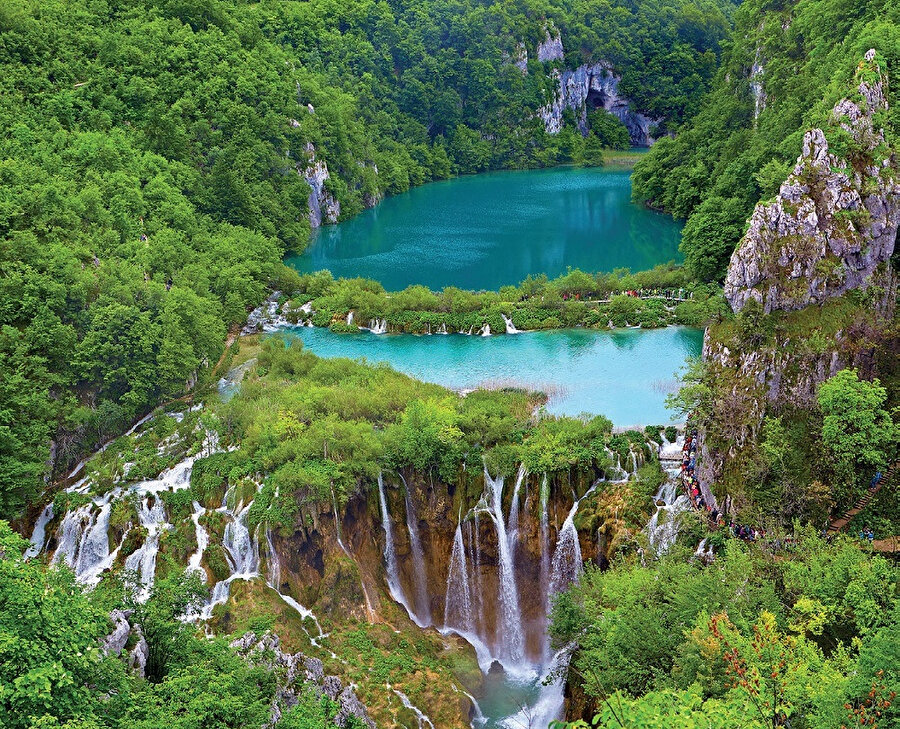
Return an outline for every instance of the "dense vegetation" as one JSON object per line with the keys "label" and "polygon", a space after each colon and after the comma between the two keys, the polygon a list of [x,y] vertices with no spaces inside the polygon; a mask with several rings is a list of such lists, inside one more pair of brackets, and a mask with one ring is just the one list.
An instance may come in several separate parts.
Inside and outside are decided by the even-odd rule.
{"label": "dense vegetation", "polygon": [[[621,125],[607,115],[593,115],[596,131],[586,143],[570,123],[559,136],[548,136],[534,113],[550,97],[550,65],[536,61],[535,47],[550,26],[562,33],[568,65],[607,58],[622,74],[622,88],[644,112],[676,123],[690,115],[715,72],[720,42],[727,31],[731,0],[651,0],[637,4],[605,0],[524,3],[327,1],[303,2],[80,0],[10,0],[0,7],[0,354],[0,513],[14,514],[35,497],[45,476],[61,470],[163,398],[180,396],[203,365],[219,358],[225,335],[285,275],[279,261],[286,249],[303,249],[309,232],[307,204],[310,189],[302,176],[313,155],[330,166],[327,188],[349,216],[386,194],[456,173],[586,160],[596,163],[599,144],[622,145]],[[511,62],[521,41],[532,51],[526,75]]]}
{"label": "dense vegetation", "polygon": [[895,698],[900,689],[900,606],[895,568],[880,555],[872,555],[844,538],[828,545],[811,531],[804,531],[785,549],[785,542],[748,545],[715,534],[720,553],[712,564],[705,567],[687,559],[687,549],[650,566],[622,565],[608,572],[590,569],[580,585],[561,597],[554,605],[552,635],[561,646],[574,640],[578,645],[573,666],[590,704],[598,708],[593,723],[578,722],[569,726],[641,729],[672,726],[759,729],[786,726],[814,729],[859,726],[894,727],[900,718]]}
{"label": "dense vegetation", "polygon": [[[800,153],[805,130],[824,124],[836,101],[846,94],[859,61],[868,49],[875,48],[893,79],[900,75],[900,8],[890,0],[867,0],[848,4],[842,0],[772,3],[767,0],[748,0],[735,14],[735,30],[728,44],[714,89],[710,92],[696,116],[682,128],[674,139],[661,139],[635,168],[633,197],[687,219],[681,244],[688,267],[703,281],[722,280],[733,249],[745,230],[745,223],[756,202],[773,197]],[[898,83],[889,87],[890,112],[882,121],[890,143],[900,132]]]}
{"label": "dense vegetation", "polygon": [[[666,265],[633,274],[626,270],[591,275],[576,269],[553,280],[543,275],[530,277],[517,286],[506,286],[495,292],[470,292],[449,286],[439,293],[422,286],[412,286],[402,291],[389,293],[376,281],[365,279],[335,279],[326,271],[300,276],[287,292],[292,298],[281,308],[289,321],[330,327],[335,331],[358,331],[358,327],[381,321],[392,333],[459,332],[477,332],[487,323],[492,333],[505,333],[505,314],[519,330],[583,326],[593,328],[636,326],[651,328],[673,324],[700,326],[728,315],[730,310],[716,285],[696,285],[681,267]],[[346,324],[349,312],[354,314],[353,324]]]}

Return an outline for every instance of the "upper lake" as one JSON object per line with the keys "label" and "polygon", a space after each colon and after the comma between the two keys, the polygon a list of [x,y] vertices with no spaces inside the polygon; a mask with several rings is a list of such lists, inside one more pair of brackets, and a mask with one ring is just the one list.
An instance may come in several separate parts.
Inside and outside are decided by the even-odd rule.
{"label": "upper lake", "polygon": [[631,203],[630,171],[598,168],[557,168],[545,170],[499,172],[463,177],[424,185],[388,199],[348,221],[317,230],[306,253],[288,257],[285,262],[304,273],[328,268],[336,277],[366,277],[380,281],[387,290],[400,290],[411,284],[423,284],[435,290],[448,286],[477,290],[494,290],[504,285],[516,284],[531,274],[560,275],[570,266],[590,272],[607,272],[622,267],[640,271],[678,258],[681,224],[670,217]]}

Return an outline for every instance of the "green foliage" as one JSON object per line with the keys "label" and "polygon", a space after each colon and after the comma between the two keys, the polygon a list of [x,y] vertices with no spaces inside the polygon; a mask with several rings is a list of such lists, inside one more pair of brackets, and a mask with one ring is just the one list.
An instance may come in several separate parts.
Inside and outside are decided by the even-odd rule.
{"label": "green foliage", "polygon": [[[755,203],[773,197],[801,152],[804,131],[813,126],[826,127],[837,152],[848,145],[839,127],[827,124],[829,112],[841,97],[855,92],[854,74],[867,49],[876,48],[884,70],[895,72],[900,54],[900,10],[892,0],[863,0],[851,4],[840,0],[789,1],[773,5],[769,0],[750,0],[741,4],[734,15],[735,29],[726,47],[715,83],[696,114],[679,129],[675,139],[662,138],[636,166],[633,177],[633,197],[687,219],[682,241],[687,267],[703,280],[720,280]],[[880,125],[885,128],[889,144],[900,129],[896,83],[887,89],[891,110]],[[752,83],[763,93],[757,100]],[[751,68],[759,75],[750,79]]]}
{"label": "green foliage", "polygon": [[844,501],[849,497],[857,499],[877,471],[885,471],[887,466],[896,456],[897,443],[900,439],[900,429],[884,408],[888,394],[878,380],[871,382],[860,380],[855,370],[842,370],[819,387],[818,403],[823,415],[822,440],[828,450],[830,467],[833,477],[832,486],[838,501]]}

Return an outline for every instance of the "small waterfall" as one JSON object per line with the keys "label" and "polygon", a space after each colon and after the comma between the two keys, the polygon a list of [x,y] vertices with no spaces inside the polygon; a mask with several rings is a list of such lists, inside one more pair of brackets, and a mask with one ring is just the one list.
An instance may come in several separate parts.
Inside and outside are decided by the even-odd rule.
{"label": "small waterfall", "polygon": [[385,494],[382,473],[378,474],[378,484],[382,518],[382,525],[385,532],[385,557],[388,588],[393,599],[405,608],[411,620],[421,627],[427,627],[427,625],[421,622],[405,597],[402,586],[398,567],[392,526]]}
{"label": "small waterfall", "polygon": [[137,573],[141,587],[138,598],[141,602],[148,598],[155,577],[156,561],[161,533],[168,526],[163,502],[159,496],[154,496],[154,503],[152,508],[149,503],[150,496],[144,496],[138,511],[139,523],[147,530],[147,535],[142,546],[126,558],[125,565],[126,570]]}
{"label": "small waterfall", "polygon": [[66,513],[58,531],[57,548],[51,561],[54,565],[62,561],[70,568],[75,568],[77,552],[86,523],[90,521],[92,504],[86,504]]}
{"label": "small waterfall", "polygon": [[549,596],[562,591],[577,580],[583,570],[583,560],[577,531],[574,525],[574,517],[581,501],[576,499],[560,530],[553,556],[549,584]]}
{"label": "small waterfall", "polygon": [[424,714],[419,708],[414,705],[404,693],[396,689],[391,689],[400,699],[404,707],[413,711],[417,718],[418,725],[418,729],[423,729],[427,726],[435,729],[433,724],[427,715]]}
{"label": "small waterfall", "polygon": [[461,518],[455,532],[447,579],[444,618],[444,625],[461,631],[470,633],[474,631],[472,608],[472,598],[463,540]]}
{"label": "small waterfall", "polygon": [[479,331],[479,335],[483,337],[487,337],[491,336],[491,329],[489,323],[485,323]]}
{"label": "small waterfall", "polygon": [[368,327],[371,333],[379,335],[386,334],[387,332],[387,323],[385,318],[379,319],[371,319]]}
{"label": "small waterfall", "polygon": [[448,334],[447,327],[445,323],[442,323],[439,328],[436,334],[440,334],[444,335]]}
{"label": "small waterfall", "polygon": [[187,572],[196,572],[200,574],[205,582],[206,580],[206,574],[201,565],[202,559],[209,542],[208,532],[199,522],[200,517],[204,515],[206,510],[196,501],[193,501],[193,507],[192,520],[195,526],[195,533],[197,545],[197,549],[191,556],[188,563]]}
{"label": "small waterfall", "polygon": [[549,516],[548,512],[549,498],[549,484],[546,472],[543,476],[540,488],[540,536],[541,542],[540,546],[541,560],[541,582],[540,586],[545,596],[549,595],[550,583],[550,555],[549,532]]}
{"label": "small waterfall", "polygon": [[108,501],[102,505],[96,517],[85,530],[79,547],[77,560],[75,566],[76,579],[81,583],[92,586],[98,582],[103,571],[111,566],[108,531],[111,511],[111,505]]}
{"label": "small waterfall", "polygon": [[503,477],[492,479],[486,467],[484,473],[486,487],[490,491],[491,503],[487,510],[495,525],[498,540],[499,574],[499,604],[500,610],[499,643],[505,656],[515,663],[521,662],[524,657],[524,635],[514,566],[503,516],[502,503]]}
{"label": "small waterfall", "polygon": [[[338,512],[334,490],[332,488],[332,499],[333,511],[337,542],[341,549],[348,558],[356,563],[360,576],[360,583],[366,605],[366,611],[369,622],[374,623],[376,615],[374,608],[371,602],[365,582],[358,564],[346,545],[343,540],[341,526],[338,517]],[[269,533],[267,531],[267,539],[269,542],[270,552],[274,553],[274,549],[271,544]]]}
{"label": "small waterfall", "polygon": [[275,549],[270,528],[267,526],[265,532],[265,536],[267,548],[266,556],[267,568],[267,585],[278,592],[280,588],[281,574],[280,559]]}
{"label": "small waterfall", "polygon": [[352,326],[352,324],[354,320],[354,313],[351,309],[351,311],[349,311],[347,315],[346,322],[347,326]]}
{"label": "small waterfall", "polygon": [[636,453],[633,449],[630,450],[630,454],[632,465],[632,474],[635,475],[637,474],[638,466]]}
{"label": "small waterfall", "polygon": [[657,505],[656,510],[648,522],[647,529],[650,545],[658,556],[669,550],[675,542],[678,532],[678,515],[691,508],[690,501],[680,488],[678,481],[680,477],[680,463],[676,461],[663,461],[667,477],[654,498]]}
{"label": "small waterfall", "polygon": [[430,625],[432,621],[430,609],[430,603],[427,584],[427,575],[423,550],[421,542],[417,518],[410,490],[401,474],[405,489],[405,499],[407,526],[410,540],[414,573],[414,581],[416,596],[416,611],[422,623]]}
{"label": "small waterfall", "polygon": [[224,532],[223,545],[231,559],[234,574],[228,579],[243,578],[251,578],[258,575],[259,563],[259,553],[258,540],[250,534],[247,524],[247,518],[249,510],[253,503],[252,501],[245,506],[239,509],[232,520],[227,523]]}
{"label": "small waterfall", "polygon": [[512,319],[505,314],[500,314],[504,321],[507,334],[516,334],[520,332],[513,323]]}
{"label": "small waterfall", "polygon": [[46,538],[46,526],[53,518],[53,504],[49,503],[44,507],[35,524],[30,540],[30,545],[24,553],[24,559],[30,559],[37,556],[43,550]]}
{"label": "small waterfall", "polygon": [[509,512],[508,523],[508,537],[510,541],[510,549],[514,555],[517,542],[518,542],[519,520],[520,505],[519,498],[520,492],[526,473],[524,465],[521,465],[518,470],[515,483]]}

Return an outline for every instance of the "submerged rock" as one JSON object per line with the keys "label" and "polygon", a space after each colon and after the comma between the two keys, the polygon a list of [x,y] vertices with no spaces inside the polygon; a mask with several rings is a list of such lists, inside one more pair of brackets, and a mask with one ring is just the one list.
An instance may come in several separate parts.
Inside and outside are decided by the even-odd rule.
{"label": "submerged rock", "polygon": [[900,185],[894,153],[886,146],[883,130],[876,127],[876,115],[887,110],[886,82],[873,50],[869,51],[857,70],[857,93],[835,105],[827,130],[816,128],[806,132],[801,156],[773,202],[758,204],[750,219],[749,229],[732,257],[725,282],[725,295],[734,310],[739,313],[752,298],[761,304],[764,312],[797,310],[867,286],[875,269],[893,255],[900,217]]}

